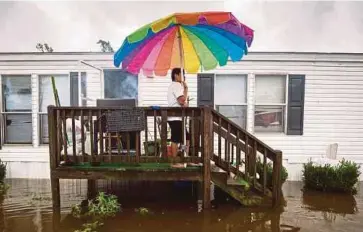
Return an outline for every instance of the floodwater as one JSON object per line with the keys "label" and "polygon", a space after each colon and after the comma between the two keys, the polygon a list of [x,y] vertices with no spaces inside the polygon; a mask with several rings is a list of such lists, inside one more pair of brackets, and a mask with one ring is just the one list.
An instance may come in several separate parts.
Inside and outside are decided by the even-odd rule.
{"label": "floodwater", "polygon": [[[328,232],[342,231],[347,232],[363,231],[363,215],[361,211],[363,207],[363,187],[361,183],[358,193],[355,197],[317,193],[303,193],[301,182],[288,182],[284,184],[283,190],[286,203],[283,210],[256,209],[249,209],[241,207],[221,193],[217,191],[216,195],[217,199],[211,211],[199,213],[196,201],[196,194],[191,186],[186,184],[141,183],[137,184],[123,183],[98,182],[99,191],[104,191],[118,195],[122,206],[122,211],[116,217],[105,222],[105,225],[98,231],[140,232],[145,231],[154,232],[236,232],[251,231],[256,232],[279,231],[297,231]],[[11,187],[1,201],[0,210],[0,232],[45,232],[52,231],[52,216],[50,182],[46,180],[6,180]],[[75,180],[63,180],[61,186],[62,221],[60,227],[60,231],[73,231],[81,228],[82,222],[69,216],[71,206],[79,203],[87,197],[87,181]],[[149,214],[141,215],[134,210],[140,207],[149,209]]]}

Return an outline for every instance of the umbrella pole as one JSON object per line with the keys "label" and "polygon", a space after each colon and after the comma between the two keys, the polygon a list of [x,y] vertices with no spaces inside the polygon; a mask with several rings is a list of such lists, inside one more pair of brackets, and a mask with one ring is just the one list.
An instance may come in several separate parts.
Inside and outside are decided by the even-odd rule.
{"label": "umbrella pole", "polygon": [[[184,58],[182,42],[181,29],[180,25],[178,28],[178,37],[179,51],[181,66],[181,75],[183,83],[185,81],[184,74]],[[185,120],[186,119],[182,118],[182,124],[183,142],[182,149],[185,157],[187,145],[186,142],[186,125]],[[188,96],[186,100],[188,104],[189,103],[187,99],[188,99]]]}

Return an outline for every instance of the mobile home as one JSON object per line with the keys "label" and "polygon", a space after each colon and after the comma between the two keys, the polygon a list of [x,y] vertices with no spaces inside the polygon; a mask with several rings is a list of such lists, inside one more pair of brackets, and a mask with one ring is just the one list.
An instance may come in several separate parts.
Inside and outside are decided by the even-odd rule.
{"label": "mobile home", "polygon": [[[337,159],[343,158],[363,164],[363,54],[302,53],[252,52],[241,61],[210,71],[197,74],[186,74],[191,98],[191,106],[200,106],[209,105],[275,149],[282,150],[284,163],[289,173],[289,180],[300,180],[302,164],[311,158],[325,155],[332,144],[338,144]],[[54,75],[62,106],[92,106],[96,104],[96,100],[102,98],[135,98],[140,106],[167,105],[166,93],[171,80],[169,76],[164,77],[136,76],[123,72],[113,66],[113,54],[88,52],[76,53],[0,53],[1,109],[1,140],[0,159],[8,164],[8,178],[49,178],[49,168],[47,106],[54,103],[50,77]]]}

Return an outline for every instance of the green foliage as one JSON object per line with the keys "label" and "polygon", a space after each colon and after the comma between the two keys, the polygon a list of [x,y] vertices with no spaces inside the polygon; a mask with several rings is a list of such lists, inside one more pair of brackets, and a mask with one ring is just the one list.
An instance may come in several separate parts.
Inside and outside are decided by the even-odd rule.
{"label": "green foliage", "polygon": [[120,205],[116,196],[112,195],[108,195],[103,192],[99,192],[95,199],[88,201],[88,205],[84,208],[80,205],[76,205],[72,206],[71,213],[73,217],[78,218],[91,218],[94,222],[82,224],[82,230],[77,230],[74,232],[96,232],[98,228],[103,225],[102,221],[109,217],[115,217],[116,213],[120,211]]}
{"label": "green foliage", "polygon": [[90,217],[98,219],[104,219],[108,217],[113,217],[117,214],[116,213],[120,211],[120,205],[116,196],[112,195],[107,195],[103,192],[99,192],[96,198],[92,200],[89,201],[87,207],[86,205],[86,210],[82,210],[82,206],[80,205],[76,205],[72,206],[71,213],[75,218],[88,217]]}
{"label": "green foliage", "polygon": [[54,51],[53,48],[46,43],[42,44],[43,43],[37,43],[36,45],[36,49],[39,51],[44,53],[45,52],[50,52],[50,53]]}
{"label": "green foliage", "polygon": [[305,188],[308,189],[331,192],[340,192],[356,194],[356,186],[360,173],[360,166],[353,162],[349,161],[342,160],[337,166],[332,166],[328,164],[322,166],[320,165],[315,165],[311,162],[304,164],[303,171],[303,179]]}
{"label": "green foliage", "polygon": [[2,195],[6,194],[6,193],[10,187],[8,184],[2,183],[0,181],[0,195]]}
{"label": "green foliage", "polygon": [[150,213],[149,209],[143,207],[139,207],[141,208],[135,209],[135,212],[140,214],[141,215],[146,215],[150,214]]}
{"label": "green foliage", "polygon": [[6,163],[3,163],[0,158],[0,183],[3,183],[6,176],[6,169],[7,171]]}
{"label": "green foliage", "polygon": [[71,209],[71,213],[73,217],[77,218],[81,218],[82,216],[82,209],[80,205],[73,205]]}
{"label": "green foliage", "polygon": [[4,180],[6,176],[6,169],[7,171],[6,163],[2,162],[0,158],[0,195],[4,195],[7,191],[9,189],[9,185],[5,184],[4,181]]}
{"label": "green foliage", "polygon": [[[264,176],[263,174],[264,169],[263,162],[259,156],[256,165],[256,171],[259,175],[260,177],[258,181],[262,184],[263,184],[263,180]],[[267,173],[266,178],[267,176],[267,180],[266,182],[269,187],[272,187],[272,180],[273,166],[271,162],[269,162],[265,165],[267,165]],[[288,176],[288,174],[287,169],[283,166],[282,165],[281,176],[282,183],[283,183],[287,180]]]}
{"label": "green foliage", "polygon": [[114,50],[110,42],[108,41],[106,41],[101,39],[96,43],[100,45],[102,53],[103,52],[114,52]]}
{"label": "green foliage", "polygon": [[96,222],[89,223],[85,223],[82,225],[82,229],[78,230],[73,231],[75,232],[97,232],[97,229],[102,226],[103,226],[103,223],[98,221],[94,221]]}
{"label": "green foliage", "polygon": [[88,214],[93,217],[102,218],[113,217],[117,214],[116,213],[120,211],[120,205],[116,196],[112,195],[106,195],[105,193],[101,192],[100,192],[97,197],[93,200],[90,201],[88,205]]}

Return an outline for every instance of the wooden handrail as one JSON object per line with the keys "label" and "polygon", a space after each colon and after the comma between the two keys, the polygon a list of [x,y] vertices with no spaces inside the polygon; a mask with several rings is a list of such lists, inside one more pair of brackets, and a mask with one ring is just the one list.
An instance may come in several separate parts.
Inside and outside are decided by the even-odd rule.
{"label": "wooden handrail", "polygon": [[[218,135],[218,142],[216,150],[218,154],[213,154],[212,159],[220,168],[228,173],[232,173],[245,179],[258,191],[260,191],[264,194],[271,195],[273,199],[273,205],[276,206],[279,202],[281,194],[281,180],[282,158],[282,152],[275,150],[221,114],[214,110],[212,110],[213,122],[213,132]],[[273,164],[272,177],[268,177],[268,161]],[[222,153],[222,139],[225,142],[224,157]],[[244,154],[244,158],[242,158],[241,150]],[[257,172],[259,174],[259,178],[257,181]],[[244,170],[240,167],[244,165]],[[259,160],[260,156],[264,157]]]}

